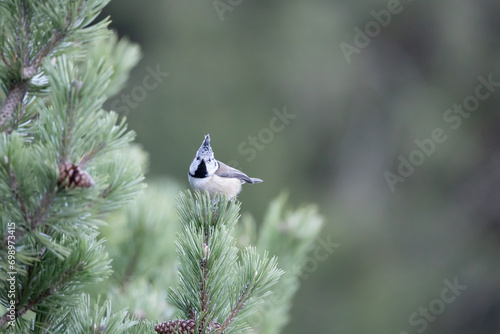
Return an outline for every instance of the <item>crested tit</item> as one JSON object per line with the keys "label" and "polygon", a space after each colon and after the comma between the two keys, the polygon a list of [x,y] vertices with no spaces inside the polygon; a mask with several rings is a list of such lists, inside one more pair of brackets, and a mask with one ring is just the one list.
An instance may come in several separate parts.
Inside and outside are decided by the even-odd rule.
{"label": "crested tit", "polygon": [[192,188],[201,192],[207,191],[212,199],[219,194],[223,194],[229,199],[234,199],[241,190],[243,183],[255,184],[263,182],[261,179],[248,177],[246,174],[219,161],[214,158],[214,154],[210,145],[210,137],[207,133],[203,142],[190,166],[188,176],[189,181]]}

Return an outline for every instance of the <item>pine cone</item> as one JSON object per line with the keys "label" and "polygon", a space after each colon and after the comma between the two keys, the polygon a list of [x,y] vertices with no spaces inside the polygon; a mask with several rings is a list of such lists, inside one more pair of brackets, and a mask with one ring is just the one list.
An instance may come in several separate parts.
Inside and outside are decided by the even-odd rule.
{"label": "pine cone", "polygon": [[213,322],[209,323],[209,324],[207,329],[211,331],[217,329],[221,328],[221,324],[216,322]]}
{"label": "pine cone", "polygon": [[63,185],[67,187],[73,188],[77,187],[84,188],[88,188],[93,186],[94,182],[90,175],[86,172],[81,170],[78,165],[72,163],[68,161],[69,162],[64,163],[59,166],[59,172],[58,185],[61,186]]}
{"label": "pine cone", "polygon": [[[162,334],[193,334],[196,326],[196,322],[190,318],[185,320],[173,320],[159,324],[155,325],[155,332]],[[208,326],[207,330],[213,330],[221,327],[220,323],[212,322]],[[199,329],[199,333],[201,333],[201,329]]]}
{"label": "pine cone", "polygon": [[194,320],[190,319],[185,320],[173,320],[159,324],[155,325],[155,332],[162,334],[189,334],[194,333],[195,328],[196,324]]}

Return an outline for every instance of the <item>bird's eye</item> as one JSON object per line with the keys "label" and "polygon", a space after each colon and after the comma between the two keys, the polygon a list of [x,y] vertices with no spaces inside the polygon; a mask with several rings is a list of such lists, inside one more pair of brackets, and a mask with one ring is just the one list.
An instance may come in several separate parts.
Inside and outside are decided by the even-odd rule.
{"label": "bird's eye", "polygon": [[195,159],[199,161],[201,159],[199,157],[195,157],[197,158]]}

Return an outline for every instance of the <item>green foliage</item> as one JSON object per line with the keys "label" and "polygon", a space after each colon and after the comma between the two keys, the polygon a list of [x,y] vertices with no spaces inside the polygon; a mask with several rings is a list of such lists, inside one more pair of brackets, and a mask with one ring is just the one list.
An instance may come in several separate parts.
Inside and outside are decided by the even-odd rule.
{"label": "green foliage", "polygon": [[[78,41],[82,43],[94,40],[98,36],[102,35],[109,21],[105,20],[90,25],[108,2],[110,0],[81,0],[71,1],[59,0],[37,1],[25,1],[5,0],[0,5],[0,10],[2,21],[2,44],[5,51],[5,58],[9,60],[20,60],[31,62],[36,61],[39,57],[54,56],[66,52],[68,47],[79,48],[70,45],[70,41]],[[7,66],[23,62],[13,62],[1,66]]]}
{"label": "green foliage", "polygon": [[222,198],[220,200],[212,201],[208,198],[197,193],[194,195],[188,191],[179,195],[177,207],[182,225],[185,226],[192,224],[196,231],[200,231],[200,229],[206,230],[223,228],[232,229],[238,220],[239,216],[240,203],[228,201]]}
{"label": "green foliage", "polygon": [[130,329],[136,325],[137,321],[131,319],[126,310],[116,313],[112,313],[111,308],[111,302],[108,301],[101,305],[100,298],[92,305],[89,295],[83,294],[81,296],[82,302],[76,307],[71,308],[65,320],[59,323],[55,322],[51,328],[54,332],[63,333],[86,333],[90,334],[97,333],[120,334],[125,333],[130,333]]}
{"label": "green foliage", "polygon": [[141,57],[140,47],[137,45],[132,43],[126,38],[119,40],[116,34],[111,34],[113,35],[95,39],[89,47],[89,54],[91,58],[99,59],[103,59],[107,62],[106,66],[112,69],[111,81],[105,91],[105,93],[109,98],[116,94],[123,89],[129,76],[130,71],[137,63]]}
{"label": "green foliage", "polygon": [[[203,272],[199,263],[207,256],[205,268],[211,268],[203,285],[204,291],[212,291],[210,313],[204,322],[214,321],[223,322],[239,299],[249,295],[254,287],[258,286],[232,323],[229,330],[237,333],[247,331],[249,323],[252,330],[261,333],[279,333],[287,322],[292,298],[300,284],[298,276],[306,255],[310,251],[322,225],[322,220],[314,206],[306,206],[297,210],[287,209],[287,195],[281,195],[272,202],[267,212],[261,229],[257,235],[255,221],[247,214],[238,222],[240,202],[221,201],[214,203],[198,193],[183,192],[178,195],[179,186],[169,180],[153,180],[147,190],[135,201],[109,217],[109,225],[102,228],[103,234],[107,238],[106,246],[113,260],[113,277],[97,290],[108,294],[116,311],[128,307],[130,313],[145,321],[163,322],[174,318],[174,308],[177,309],[177,317],[187,319],[195,314],[202,315],[200,301],[200,276]],[[286,270],[269,295],[265,285],[273,283],[273,271],[278,265]],[[279,258],[279,264],[268,258],[267,251]],[[168,289],[168,303],[165,302],[164,286],[175,286]],[[178,216],[175,211],[174,199],[177,195]],[[176,267],[181,278],[176,282]],[[207,243],[205,231],[209,231],[210,238]],[[179,260],[174,256],[176,245]],[[258,247],[251,247],[252,242]]]}
{"label": "green foliage", "polygon": [[[135,134],[127,129],[125,118],[119,120],[116,113],[103,110],[102,106],[108,97],[106,93],[121,88],[131,66],[138,61],[139,54],[136,47],[110,37],[106,20],[90,25],[107,1],[55,1],[4,1],[0,3],[2,61],[0,65],[0,78],[5,95],[0,112],[0,200],[0,223],[4,242],[0,243],[0,302],[3,306],[0,326],[5,330],[7,321],[12,320],[8,329],[24,332],[85,332],[106,317],[110,334],[122,331],[134,324],[124,318],[125,312],[110,316],[110,304],[104,308],[96,307],[95,316],[89,316],[89,299],[80,295],[86,288],[104,280],[111,273],[110,260],[103,245],[104,239],[98,239],[97,228],[103,224],[104,215],[134,198],[142,190],[142,169],[143,153],[129,145]],[[108,39],[108,48],[100,54],[92,49],[94,39]],[[4,309],[15,303],[15,321]],[[118,59],[109,59],[120,53]]]}
{"label": "green foliage", "polygon": [[133,334],[149,334],[154,333],[155,324],[153,322],[149,321],[145,320],[147,321],[142,321],[138,324],[133,327],[128,333]]}
{"label": "green foliage", "polygon": [[270,299],[263,312],[254,317],[251,323],[260,333],[267,334],[279,333],[288,322],[293,297],[300,285],[299,276],[306,260],[306,255],[311,251],[323,225],[323,219],[319,214],[316,206],[310,205],[294,210],[287,209],[286,203],[288,198],[287,194],[282,194],[272,202],[263,220],[262,227],[258,236],[257,249],[268,251],[279,259],[279,266],[285,270],[285,274],[274,289],[275,293]]}
{"label": "green foliage", "polygon": [[177,253],[180,258],[178,286],[169,288],[167,300],[178,309],[182,317],[196,320],[198,328],[208,331],[212,323],[222,324],[219,330],[228,333],[239,333],[249,328],[244,320],[245,316],[255,310],[258,303],[269,294],[269,288],[277,282],[283,271],[277,268],[277,258],[269,259],[266,252],[261,257],[254,248],[249,247],[239,252],[236,246],[236,240],[231,235],[232,228],[236,223],[239,216],[240,203],[229,201],[223,197],[211,202],[209,195],[187,191],[179,196],[178,209],[183,229],[177,238]]}
{"label": "green foliage", "polygon": [[[101,293],[107,293],[113,304],[113,310],[119,310],[127,307],[132,314],[141,319],[159,320],[171,317],[174,312],[173,307],[165,302],[165,287],[174,283],[176,278],[175,267],[177,260],[175,252],[175,234],[179,228],[179,223],[175,208],[175,199],[180,189],[177,184],[169,180],[153,180],[145,192],[129,205],[107,217],[109,224],[101,228],[102,237],[106,239],[106,248],[113,260],[113,276],[100,287]],[[93,293],[98,289],[94,288],[89,292]]]}

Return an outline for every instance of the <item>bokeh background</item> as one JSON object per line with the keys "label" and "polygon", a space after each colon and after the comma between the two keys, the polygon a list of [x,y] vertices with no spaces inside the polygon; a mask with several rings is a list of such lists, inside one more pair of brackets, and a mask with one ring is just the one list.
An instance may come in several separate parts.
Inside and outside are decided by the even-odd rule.
{"label": "bokeh background", "polygon": [[[149,180],[165,175],[188,187],[187,169],[205,134],[210,133],[216,158],[237,166],[251,176],[265,179],[263,184],[245,187],[241,195],[242,209],[261,219],[271,199],[288,189],[292,204],[317,203],[327,222],[321,236],[341,245],[326,259],[310,266],[294,301],[292,320],[285,333],[500,333],[500,121],[499,112],[500,86],[481,88],[480,93],[491,93],[463,117],[449,108],[472,101],[481,77],[500,83],[500,4],[493,1],[446,0],[437,2],[403,0],[365,1],[288,0],[152,1],[115,0],[105,10],[117,32],[142,46],[143,57],[122,94],[109,103],[126,117],[139,142],[150,155]],[[416,140],[427,141],[435,130],[441,128],[447,138],[418,160]],[[419,162],[410,175],[389,186],[386,172],[397,174],[402,160],[412,157]],[[161,71],[156,88],[143,82],[151,71]],[[370,23],[388,8],[394,11],[384,25]],[[456,281],[461,286],[454,294],[451,289],[444,295],[455,299],[444,303],[441,292]],[[355,45],[361,46],[347,58],[340,46]],[[285,110],[290,115],[283,127],[274,118]],[[355,37],[368,26],[372,37]],[[282,130],[270,132],[271,123]],[[255,155],[248,151],[255,144]]]}

